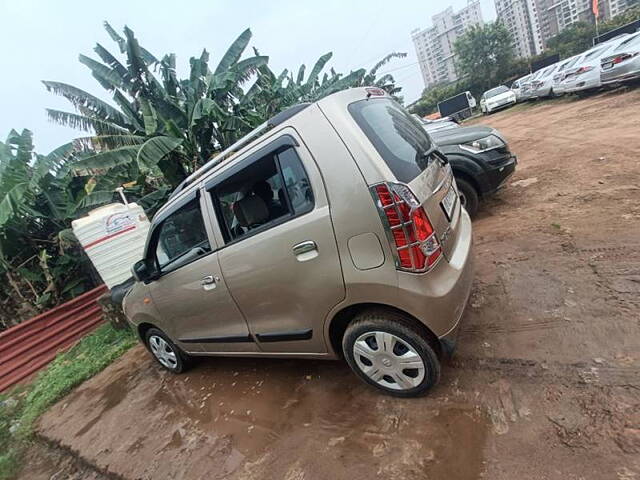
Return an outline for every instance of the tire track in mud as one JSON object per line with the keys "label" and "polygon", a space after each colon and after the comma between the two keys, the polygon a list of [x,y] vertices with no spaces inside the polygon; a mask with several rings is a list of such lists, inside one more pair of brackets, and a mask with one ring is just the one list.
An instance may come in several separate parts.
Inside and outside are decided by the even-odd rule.
{"label": "tire track in mud", "polygon": [[554,362],[542,362],[530,359],[489,357],[485,358],[475,357],[454,357],[447,365],[461,370],[484,371],[491,373],[497,373],[502,376],[529,379],[534,382],[560,382],[565,384],[628,387],[640,390],[640,367],[632,366],[619,366],[601,363],[581,362],[568,363]]}
{"label": "tire track in mud", "polygon": [[524,323],[504,325],[499,325],[494,323],[486,324],[482,324],[475,326],[469,326],[461,330],[460,335],[462,337],[483,334],[508,333],[522,332],[542,330],[558,328],[565,326],[569,326],[571,322],[568,320],[558,318],[560,319],[544,319],[537,321],[529,321]]}

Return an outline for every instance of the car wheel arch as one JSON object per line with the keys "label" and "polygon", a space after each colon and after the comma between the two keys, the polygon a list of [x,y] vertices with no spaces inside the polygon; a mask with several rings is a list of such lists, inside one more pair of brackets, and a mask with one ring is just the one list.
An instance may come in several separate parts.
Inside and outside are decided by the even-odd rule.
{"label": "car wheel arch", "polygon": [[348,326],[354,318],[362,312],[370,310],[381,311],[381,310],[401,314],[409,318],[414,325],[423,333],[430,343],[439,357],[443,354],[442,346],[438,338],[430,328],[410,313],[396,307],[385,304],[373,302],[364,302],[346,306],[333,315],[328,330],[328,335],[331,347],[336,354],[341,357],[343,356],[342,347],[342,339]]}
{"label": "car wheel arch", "polygon": [[457,169],[453,167],[453,173],[455,178],[460,178],[468,183],[476,190],[478,197],[482,197],[482,191],[479,186],[475,178],[470,174],[462,170]]}
{"label": "car wheel arch", "polygon": [[136,327],[136,328],[139,338],[146,347],[146,334],[151,328],[155,328],[160,330],[163,331],[158,326],[148,322],[140,322]]}

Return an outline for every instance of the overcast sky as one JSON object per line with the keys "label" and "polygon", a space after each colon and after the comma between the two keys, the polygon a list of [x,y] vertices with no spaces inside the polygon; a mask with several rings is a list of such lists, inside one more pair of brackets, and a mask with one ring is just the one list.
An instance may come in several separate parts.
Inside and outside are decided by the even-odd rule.
{"label": "overcast sky", "polygon": [[[222,1],[110,0],[103,2],[80,0],[0,0],[0,57],[4,66],[0,81],[0,138],[4,139],[11,128],[29,128],[34,132],[37,152],[45,153],[79,135],[77,131],[50,123],[46,120],[45,108],[71,109],[64,99],[46,92],[40,80],[57,80],[77,86],[105,100],[110,99],[77,58],[79,53],[94,56],[92,48],[97,41],[115,54],[119,51],[101,25],[105,19],[120,32],[125,24],[132,28],[141,44],[157,56],[172,52],[177,54],[179,75],[185,76],[188,71],[188,60],[206,48],[211,54],[211,65],[215,65],[228,46],[245,28],[250,27],[254,35],[249,46],[256,46],[262,55],[269,55],[271,68],[278,73],[284,68],[295,69],[302,63],[310,67],[320,55],[332,50],[334,55],[329,65],[341,72],[370,66],[390,51],[408,52],[407,58],[394,61],[382,69],[381,73],[391,72],[402,87],[406,102],[415,101],[424,88],[410,36],[411,29],[428,27],[432,15],[451,5],[456,9],[466,6],[467,0],[434,1],[328,0],[309,2],[289,0],[249,1]],[[493,0],[481,0],[484,20],[495,19]]]}

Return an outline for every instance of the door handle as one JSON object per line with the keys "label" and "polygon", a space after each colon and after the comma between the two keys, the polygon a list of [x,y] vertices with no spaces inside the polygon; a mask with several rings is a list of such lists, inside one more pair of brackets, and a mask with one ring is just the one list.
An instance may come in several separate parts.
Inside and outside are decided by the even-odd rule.
{"label": "door handle", "polygon": [[306,253],[316,250],[317,250],[317,245],[314,241],[310,240],[308,240],[295,245],[292,249],[294,254],[296,255],[300,255]]}
{"label": "door handle", "polygon": [[220,279],[218,276],[208,275],[204,276],[201,280],[201,284],[202,286],[205,290],[209,290],[215,288],[216,284]]}

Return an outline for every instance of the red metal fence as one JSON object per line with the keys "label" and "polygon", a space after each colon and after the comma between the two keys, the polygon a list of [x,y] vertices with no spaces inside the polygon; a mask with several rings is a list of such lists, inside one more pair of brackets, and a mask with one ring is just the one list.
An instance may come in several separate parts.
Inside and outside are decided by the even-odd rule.
{"label": "red metal fence", "polygon": [[74,342],[97,326],[102,320],[102,311],[96,300],[107,290],[106,286],[102,285],[50,310],[0,333],[0,392],[17,383],[52,361],[59,352],[71,346]]}

